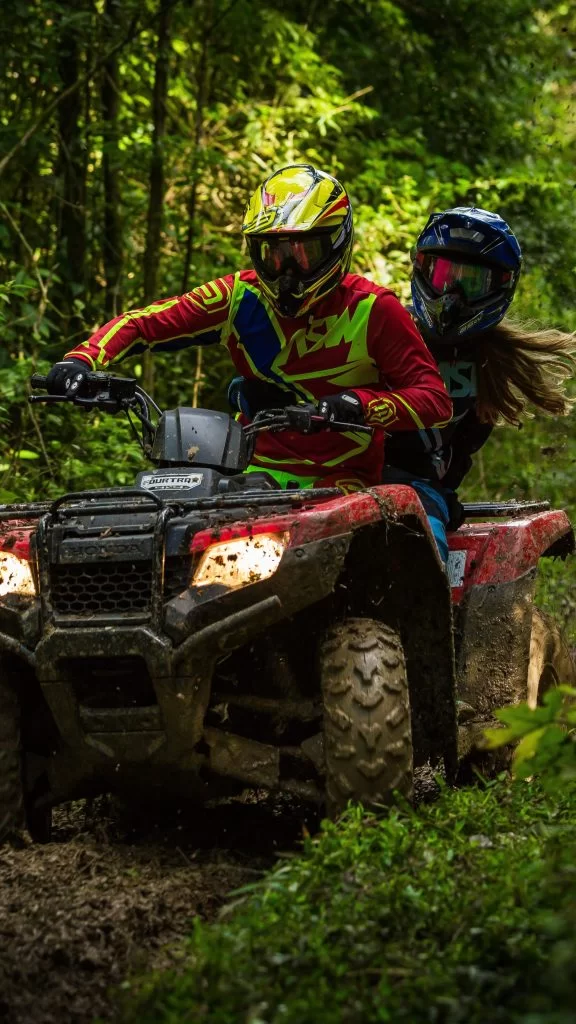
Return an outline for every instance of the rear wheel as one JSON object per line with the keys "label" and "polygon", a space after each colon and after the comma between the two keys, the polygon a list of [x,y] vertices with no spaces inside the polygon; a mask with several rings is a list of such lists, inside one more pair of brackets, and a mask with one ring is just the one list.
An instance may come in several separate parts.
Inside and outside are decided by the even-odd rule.
{"label": "rear wheel", "polygon": [[328,631],[320,647],[320,675],[324,707],[324,725],[327,814],[333,817],[342,811],[350,799],[368,806],[391,803],[395,789],[410,800],[413,792],[413,754],[408,683],[402,642],[398,632],[379,622],[368,619],[349,619]]}
{"label": "rear wheel", "polygon": [[527,685],[527,702],[533,709],[541,702],[546,691],[561,684],[576,685],[576,667],[570,651],[555,621],[548,614],[535,607],[533,612]]}
{"label": "rear wheel", "polygon": [[[525,699],[531,708],[535,708],[542,703],[545,693],[550,689],[561,684],[576,685],[576,666],[570,651],[557,625],[551,616],[535,607],[533,611]],[[486,750],[482,748],[482,737],[484,729],[498,724],[495,719],[481,723],[478,733],[478,745],[461,760],[458,773],[458,781],[465,784],[474,781],[474,776],[491,777],[510,768],[514,747],[510,745],[494,750]]]}

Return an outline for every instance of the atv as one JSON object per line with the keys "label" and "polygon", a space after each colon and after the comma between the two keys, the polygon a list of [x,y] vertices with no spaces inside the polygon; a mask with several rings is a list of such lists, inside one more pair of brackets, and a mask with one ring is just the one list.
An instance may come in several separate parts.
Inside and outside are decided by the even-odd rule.
{"label": "atv", "polygon": [[[71,401],[84,408],[126,414],[154,468],[139,472],[134,486],[64,494],[55,501],[0,506],[0,838],[25,824],[34,839],[48,840],[53,805],[110,791],[137,803],[162,793],[203,803],[253,790],[292,794],[336,816],[351,798],[369,806],[389,804],[395,791],[412,798],[415,766],[441,763],[450,781],[475,754],[480,734],[498,706],[527,699],[534,705],[546,687],[573,679],[573,664],[555,625],[532,605],[539,558],[565,556],[574,549],[574,537],[566,514],[537,503],[465,505],[470,523],[451,536],[448,573],[442,564],[416,491],[404,485],[383,485],[346,495],[333,488],[281,489],[268,474],[246,471],[255,437],[262,430],[350,429],[349,425],[322,422],[311,405],[264,411],[246,428],[224,413],[188,407],[162,412],[134,380],[94,372],[81,395],[32,396],[30,401]],[[31,386],[45,389],[46,379],[35,375]]]}

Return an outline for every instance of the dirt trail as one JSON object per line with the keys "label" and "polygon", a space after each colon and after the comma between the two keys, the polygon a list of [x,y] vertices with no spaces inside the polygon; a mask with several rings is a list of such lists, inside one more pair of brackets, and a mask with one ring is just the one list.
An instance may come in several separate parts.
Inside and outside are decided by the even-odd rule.
{"label": "dirt trail", "polygon": [[23,841],[21,848],[5,847],[0,850],[0,1021],[10,1024],[90,1024],[96,1015],[107,1021],[114,1019],[111,991],[131,973],[167,966],[177,955],[174,947],[188,933],[193,917],[211,920],[230,891],[256,878],[273,863],[276,851],[294,847],[302,833],[302,823],[296,816],[257,806],[225,807],[202,812],[190,830],[175,824],[139,831],[125,827],[101,812],[87,816],[84,805],[76,805],[72,811],[56,811],[54,841],[42,847]]}

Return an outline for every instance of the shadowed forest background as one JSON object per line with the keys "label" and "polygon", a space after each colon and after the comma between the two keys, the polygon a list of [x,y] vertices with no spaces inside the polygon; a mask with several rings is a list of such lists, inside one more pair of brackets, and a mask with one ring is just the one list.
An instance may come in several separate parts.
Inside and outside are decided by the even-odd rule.
{"label": "shadowed forest background", "polygon": [[[35,498],[96,485],[130,483],[142,459],[122,419],[86,417],[70,407],[33,410],[26,404],[27,380],[113,315],[186,289],[247,264],[240,237],[241,214],[249,191],[276,166],[304,159],[341,178],[351,194],[356,222],[355,269],[408,298],[409,249],[431,211],[453,205],[478,205],[501,213],[523,244],[525,264],[513,309],[515,316],[568,330],[576,329],[576,285],[573,224],[576,199],[576,9],[573,4],[524,0],[364,0],[275,4],[259,0],[16,0],[3,13],[3,51],[0,75],[0,502]],[[520,433],[510,427],[497,430],[461,492],[462,498],[545,498],[576,513],[574,417],[566,419],[529,421]],[[143,376],[160,404],[192,403],[223,408],[231,370],[226,353],[211,349],[124,363],[120,372]],[[551,564],[541,585],[541,598],[572,630],[575,605],[565,567]]]}

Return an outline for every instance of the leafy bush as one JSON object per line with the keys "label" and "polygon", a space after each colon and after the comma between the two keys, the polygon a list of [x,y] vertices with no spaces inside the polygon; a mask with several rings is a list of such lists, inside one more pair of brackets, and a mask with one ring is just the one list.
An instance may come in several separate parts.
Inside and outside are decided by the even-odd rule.
{"label": "leafy bush", "polygon": [[486,732],[489,748],[496,748],[512,742],[518,742],[513,757],[514,774],[520,778],[526,778],[533,774],[542,776],[544,784],[555,786],[560,782],[576,780],[576,690],[566,686],[560,686],[548,691],[544,696],[542,706],[532,709],[525,703],[498,710],[495,716],[505,725],[501,728],[491,729]]}
{"label": "leafy bush", "polygon": [[444,792],[437,803],[414,811],[398,808],[382,820],[353,807],[339,824],[325,823],[320,837],[306,840],[302,855],[283,862],[260,882],[237,893],[237,899],[214,926],[197,924],[174,972],[126,984],[121,1024],[183,1024],[206,1021],[215,1024],[331,1024],[419,1021],[479,1024],[489,1022],[556,1024],[570,1020],[576,994],[573,977],[563,971],[576,949],[568,904],[575,899],[576,792],[572,786],[546,793],[535,783],[497,781],[484,788]]}

